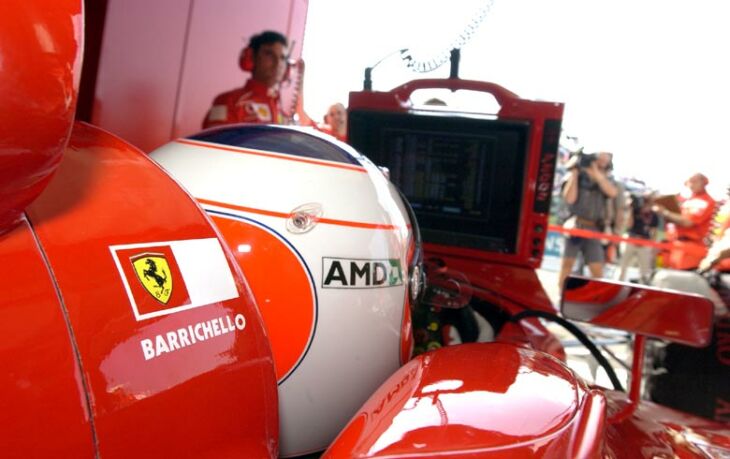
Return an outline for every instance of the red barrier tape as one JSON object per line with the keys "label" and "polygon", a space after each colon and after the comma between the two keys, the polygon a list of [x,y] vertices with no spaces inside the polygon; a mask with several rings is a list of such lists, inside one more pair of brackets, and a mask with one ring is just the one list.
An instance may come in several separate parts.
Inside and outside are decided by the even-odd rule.
{"label": "red barrier tape", "polygon": [[548,225],[548,230],[574,236],[586,238],[606,240],[616,242],[624,242],[637,245],[654,247],[660,249],[670,249],[673,245],[672,243],[651,241],[650,240],[624,237],[616,235],[588,230],[575,228],[569,229],[554,225]]}

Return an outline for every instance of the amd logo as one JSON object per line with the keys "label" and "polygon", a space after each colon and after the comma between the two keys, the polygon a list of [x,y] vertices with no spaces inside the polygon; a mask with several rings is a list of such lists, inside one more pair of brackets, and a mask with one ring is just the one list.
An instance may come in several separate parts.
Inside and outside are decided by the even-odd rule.
{"label": "amd logo", "polygon": [[322,260],[323,264],[323,288],[355,289],[362,288],[377,288],[397,286],[403,284],[403,278],[400,260],[396,259],[349,259],[324,257]]}

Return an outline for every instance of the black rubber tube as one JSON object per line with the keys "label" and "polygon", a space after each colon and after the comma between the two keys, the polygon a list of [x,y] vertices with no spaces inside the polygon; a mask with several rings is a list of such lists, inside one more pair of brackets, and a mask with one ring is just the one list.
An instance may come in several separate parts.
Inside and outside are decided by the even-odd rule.
{"label": "black rubber tube", "polygon": [[538,317],[555,322],[562,326],[572,334],[589,350],[592,355],[603,368],[606,372],[613,385],[615,390],[620,391],[624,391],[623,387],[620,382],[613,368],[605,357],[591,340],[587,337],[585,333],[576,326],[560,316],[545,311],[533,310],[526,310],[511,316],[511,321],[516,322],[529,317]]}

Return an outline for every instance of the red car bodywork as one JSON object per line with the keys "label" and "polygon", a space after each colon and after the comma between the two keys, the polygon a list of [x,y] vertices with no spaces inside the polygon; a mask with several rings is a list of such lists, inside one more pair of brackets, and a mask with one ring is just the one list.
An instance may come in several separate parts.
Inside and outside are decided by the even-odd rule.
{"label": "red car bodywork", "polygon": [[725,426],[647,402],[631,406],[625,394],[587,386],[560,362],[542,353],[516,346],[497,343],[483,343],[448,347],[416,357],[390,378],[361,409],[326,453],[325,457],[441,457],[456,458],[479,457],[513,458],[522,457],[691,457],[704,458],[727,453],[730,443],[730,431]]}
{"label": "red car bodywork", "polygon": [[[159,302],[159,317],[137,321],[111,246],[142,244],[161,247],[187,241],[220,244],[215,229],[194,200],[140,151],[95,127],[79,124],[72,128],[80,61],[82,16],[79,2],[61,1],[42,5],[38,2],[11,2],[2,18],[2,145],[0,151],[1,234],[0,239],[0,310],[3,332],[0,360],[3,366],[0,446],[5,457],[131,457],[143,453],[150,456],[234,456],[245,450],[258,457],[276,455],[278,426],[276,384],[270,348],[257,310],[243,278],[224,247],[216,264],[231,280],[235,293],[227,299],[171,313]],[[153,359],[143,352],[146,339],[163,352],[170,336],[189,326],[204,339],[167,347],[170,359]],[[197,275],[163,271],[180,303],[190,305],[195,292],[183,290]],[[229,316],[237,323],[232,327],[224,324]],[[123,257],[119,266],[129,266]]]}
{"label": "red car bodywork", "polygon": [[[703,304],[695,315],[686,311],[685,323],[677,322],[678,311],[671,313],[659,292],[633,291],[621,308],[611,311],[611,326],[637,332],[629,394],[586,385],[549,353],[563,361],[566,355],[554,336],[535,318],[505,323],[492,343],[472,344],[444,348],[419,356],[399,370],[366,403],[326,453],[326,457],[673,457],[707,457],[713,454],[729,454],[730,429],[724,425],[668,409],[640,399],[645,328],[681,342],[708,345],[711,328],[711,305]],[[410,93],[415,89],[434,88],[483,91],[492,94],[501,106],[496,119],[508,121],[529,120],[532,127],[524,187],[517,250],[512,255],[425,243],[425,258],[436,261],[439,273],[429,273],[438,283],[467,284],[454,290],[480,300],[495,304],[511,316],[525,310],[554,311],[535,272],[542,254],[544,229],[547,222],[547,209],[539,205],[542,181],[551,183],[555,157],[547,150],[542,127],[547,119],[562,118],[562,104],[526,102],[498,85],[454,79],[446,80],[418,80],[386,92],[373,93],[366,91],[350,94],[350,111],[408,113]],[[623,287],[606,285],[570,293],[595,300],[605,291],[613,295]]]}
{"label": "red car bodywork", "polygon": [[[141,152],[93,126],[72,123],[80,60],[82,12],[78,2],[58,1],[45,4],[14,0],[6,9],[0,29],[2,97],[0,161],[0,309],[4,334],[0,357],[5,372],[0,384],[3,433],[0,442],[5,457],[276,456],[278,423],[274,364],[261,320],[245,281],[225,245],[220,246],[224,271],[231,277],[235,295],[199,305],[194,303],[196,275],[177,271],[167,249],[180,242],[221,240],[205,214],[179,186]],[[326,453],[330,457],[596,457],[705,457],[702,447],[730,451],[730,432],[724,426],[626,397],[620,393],[587,386],[557,358],[556,340],[534,319],[530,325],[507,325],[496,342],[450,347],[416,357],[401,368],[378,389]],[[534,272],[542,249],[546,214],[526,209],[527,233],[519,242],[519,260],[499,256],[486,259],[470,249],[428,248],[451,268],[466,273],[476,295],[494,301],[509,311],[525,308],[551,309]],[[159,284],[174,276],[172,308],[145,309],[128,281],[134,260],[151,250],[170,264]],[[535,197],[534,183],[541,183],[539,162],[532,165],[526,186]],[[156,359],[157,353],[168,353],[167,359]],[[160,275],[152,268],[143,275]]]}
{"label": "red car bodywork", "polygon": [[601,447],[600,433],[604,423],[605,397],[601,391],[590,389],[559,361],[545,354],[509,344],[483,343],[448,347],[416,357],[388,380],[363,407],[331,447],[325,457],[409,457],[414,454],[423,457],[585,457],[598,455]]}

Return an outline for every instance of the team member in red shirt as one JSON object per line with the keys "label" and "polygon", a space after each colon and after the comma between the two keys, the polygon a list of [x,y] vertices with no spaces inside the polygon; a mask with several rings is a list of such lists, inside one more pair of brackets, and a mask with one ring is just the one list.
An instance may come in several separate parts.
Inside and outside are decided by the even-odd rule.
{"label": "team member in red shirt", "polygon": [[709,249],[707,256],[702,261],[699,267],[702,270],[706,270],[712,268],[718,271],[727,273],[730,272],[730,220],[727,220],[721,229],[721,233]]}
{"label": "team member in red shirt", "polygon": [[342,141],[347,141],[347,112],[343,104],[339,103],[335,103],[329,107],[324,119],[324,123],[317,126],[318,129],[331,135]]}
{"label": "team member in red shirt", "polygon": [[270,31],[265,31],[251,38],[249,44],[241,53],[240,64],[242,69],[251,72],[252,76],[242,88],[238,88],[221,94],[216,97],[203,123],[203,128],[227,124],[246,122],[280,124],[285,121],[280,107],[279,86],[285,75],[288,63],[288,43],[286,37],[278,32]]}
{"label": "team member in red shirt", "polygon": [[[704,271],[711,268],[717,271],[725,273],[730,273],[730,200],[729,198],[717,213],[715,221],[716,226],[715,231],[716,235],[707,255],[700,265],[700,270]],[[727,197],[730,198],[730,187],[727,188]]]}
{"label": "team member in red shirt", "polygon": [[670,252],[669,267],[676,269],[695,269],[707,253],[705,239],[709,234],[716,205],[715,200],[705,191],[709,180],[702,174],[697,173],[691,176],[685,184],[691,192],[691,196],[680,203],[680,213],[672,212],[661,206],[657,207],[657,212],[664,217],[666,221],[674,226],[674,246]]}

